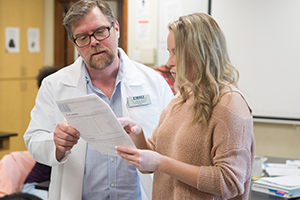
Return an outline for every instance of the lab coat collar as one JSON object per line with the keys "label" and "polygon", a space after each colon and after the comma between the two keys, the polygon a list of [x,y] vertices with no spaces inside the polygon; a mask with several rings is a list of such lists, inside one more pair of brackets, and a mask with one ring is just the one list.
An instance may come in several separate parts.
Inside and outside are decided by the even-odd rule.
{"label": "lab coat collar", "polygon": [[123,50],[124,49],[119,48],[120,64],[121,65],[123,65],[123,69],[124,77],[122,80],[124,82],[128,83],[129,86],[136,86],[140,85],[145,84],[145,82],[142,78],[142,76],[138,73],[139,69],[138,71],[135,64],[134,66],[134,61],[130,60],[129,58]]}
{"label": "lab coat collar", "polygon": [[76,61],[72,64],[64,69],[65,71],[65,72],[60,81],[62,84],[73,87],[76,87],[81,74],[84,70],[83,65],[82,66],[83,59],[80,57],[78,57]]}

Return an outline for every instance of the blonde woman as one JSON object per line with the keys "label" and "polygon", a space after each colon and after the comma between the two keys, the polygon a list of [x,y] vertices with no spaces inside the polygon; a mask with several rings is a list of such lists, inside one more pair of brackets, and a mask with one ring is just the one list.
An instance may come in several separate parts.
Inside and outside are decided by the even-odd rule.
{"label": "blonde woman", "polygon": [[203,199],[207,200],[214,199],[224,199],[247,200],[249,194],[255,145],[253,126],[252,112],[241,92],[237,89],[238,73],[231,63],[228,56],[225,38],[220,28],[213,18],[204,13],[197,13],[181,17],[176,21],[170,24],[167,45],[170,56],[167,64],[176,80],[178,93],[161,114],[159,123],[153,132],[152,136],[146,141],[144,137],[142,127],[130,119],[121,117],[120,121],[124,128],[136,145],[137,149],[120,146],[116,147],[118,154],[127,162],[133,164],[136,168],[145,173],[154,172],[153,189],[153,199]]}

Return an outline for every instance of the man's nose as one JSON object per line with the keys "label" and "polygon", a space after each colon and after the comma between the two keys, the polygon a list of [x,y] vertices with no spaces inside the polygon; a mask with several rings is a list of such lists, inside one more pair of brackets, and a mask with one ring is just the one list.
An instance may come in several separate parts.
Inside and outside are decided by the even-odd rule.
{"label": "man's nose", "polygon": [[91,35],[90,38],[92,47],[93,46],[97,45],[101,42],[99,41],[98,41],[94,35]]}

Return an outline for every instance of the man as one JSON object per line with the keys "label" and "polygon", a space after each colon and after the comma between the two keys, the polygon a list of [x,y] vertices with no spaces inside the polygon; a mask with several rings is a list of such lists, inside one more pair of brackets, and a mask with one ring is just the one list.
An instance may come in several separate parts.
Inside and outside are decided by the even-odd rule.
{"label": "man", "polygon": [[[73,5],[64,18],[64,23],[71,41],[75,44],[80,56],[73,64],[45,78],[37,95],[36,104],[31,113],[31,121],[24,137],[26,145],[33,157],[39,162],[52,166],[49,196],[49,200],[112,199],[141,199],[141,190],[138,173],[132,165],[128,164],[119,157],[104,155],[100,153],[82,139],[77,131],[67,123],[56,105],[56,101],[81,96],[92,93],[96,94],[110,105],[117,117],[131,117],[144,127],[148,138],[157,124],[161,112],[173,96],[169,86],[161,76],[153,70],[130,60],[122,49],[118,48],[119,26],[106,2],[98,0],[81,0]],[[143,105],[134,102],[134,98],[142,95],[145,97],[148,104]],[[138,106],[131,106],[133,102]]]}

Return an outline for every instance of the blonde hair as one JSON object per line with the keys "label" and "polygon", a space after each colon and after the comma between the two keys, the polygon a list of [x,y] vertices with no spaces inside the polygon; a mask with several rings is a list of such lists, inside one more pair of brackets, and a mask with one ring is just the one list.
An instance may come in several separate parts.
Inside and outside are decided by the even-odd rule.
{"label": "blonde hair", "polygon": [[[184,103],[190,97],[191,93],[194,97],[192,107],[194,111],[194,115],[192,123],[200,122],[205,127],[207,127],[208,122],[211,117],[213,109],[220,97],[220,90],[226,86],[234,85],[236,88],[239,76],[238,72],[231,63],[228,55],[225,37],[219,26],[213,18],[207,14],[203,13],[196,13],[184,16],[169,25],[169,30],[173,31],[175,39],[176,71],[177,86],[183,99],[175,105],[173,109],[177,106]],[[187,77],[187,74],[191,69],[193,73],[193,78]]]}

